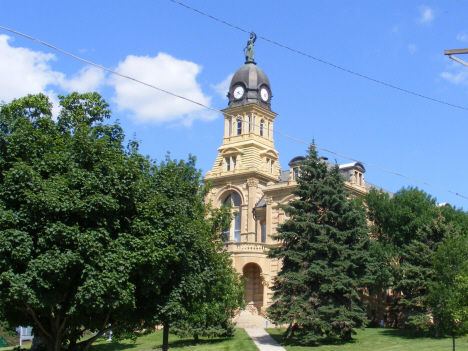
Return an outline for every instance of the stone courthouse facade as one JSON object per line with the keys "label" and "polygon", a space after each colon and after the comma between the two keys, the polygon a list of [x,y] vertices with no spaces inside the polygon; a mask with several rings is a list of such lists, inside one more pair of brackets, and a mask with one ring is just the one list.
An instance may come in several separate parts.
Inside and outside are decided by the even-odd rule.
{"label": "stone courthouse facade", "polygon": [[[223,140],[213,167],[206,175],[206,179],[212,181],[213,187],[211,193],[207,195],[206,202],[212,201],[214,208],[231,202],[235,215],[228,233],[229,238],[224,247],[231,254],[233,264],[237,271],[248,279],[245,288],[245,299],[248,309],[255,313],[262,312],[270,304],[273,293],[270,289],[273,279],[279,271],[281,263],[276,260],[268,258],[266,252],[268,246],[280,244],[271,239],[271,235],[276,233],[277,225],[287,219],[287,214],[278,206],[291,200],[293,196],[291,192],[297,185],[298,167],[303,157],[295,157],[288,164],[287,168],[281,168],[277,151],[274,146],[273,129],[277,114],[273,112],[271,106],[272,88],[266,75],[252,59],[237,70],[232,79],[228,93],[229,103],[228,108],[224,110],[224,133]],[[371,186],[364,179],[365,168],[359,162],[339,165],[346,180],[346,188],[356,196],[363,196]]]}

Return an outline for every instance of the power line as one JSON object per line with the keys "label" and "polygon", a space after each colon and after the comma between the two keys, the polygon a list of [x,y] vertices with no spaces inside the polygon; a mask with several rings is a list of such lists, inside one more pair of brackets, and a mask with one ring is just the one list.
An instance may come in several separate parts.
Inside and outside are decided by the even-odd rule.
{"label": "power line", "polygon": [[[422,98],[435,102],[447,105],[456,108],[464,110],[468,110],[468,108],[446,102],[436,99],[417,93],[396,86],[367,76],[347,69],[343,67],[337,65],[302,52],[264,37],[257,35],[257,37],[278,46],[301,55],[314,60],[330,66],[348,73],[391,88],[397,90]],[[250,33],[250,32],[242,28],[236,26],[205,13],[175,0],[168,0],[214,20],[241,31],[246,33]]]}
{"label": "power line", "polygon": [[[240,120],[244,123],[248,123],[254,126],[261,127],[259,125],[243,120],[236,116],[225,113],[219,110],[165,90],[139,80],[119,73],[107,68],[81,58],[33,37],[27,35],[5,27],[0,26],[0,28],[37,42],[60,52],[73,58],[104,70],[112,74],[131,80],[135,82],[184,100],[219,113],[226,115],[239,121]],[[363,164],[410,180],[445,191],[463,198],[468,199],[468,197],[447,189],[413,178],[401,174],[372,164],[360,161],[318,146],[314,145],[316,148],[335,155],[355,162],[359,162]],[[312,147],[312,144],[292,137],[282,133],[262,126],[265,129],[289,139]]]}

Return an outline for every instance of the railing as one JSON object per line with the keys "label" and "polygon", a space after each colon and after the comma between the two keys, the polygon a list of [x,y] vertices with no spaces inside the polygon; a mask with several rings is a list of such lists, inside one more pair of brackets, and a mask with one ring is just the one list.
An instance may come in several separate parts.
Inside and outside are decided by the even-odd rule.
{"label": "railing", "polygon": [[263,253],[268,250],[267,245],[263,243],[258,243],[238,242],[234,242],[230,243],[226,243],[226,245],[227,251],[232,252],[250,252]]}

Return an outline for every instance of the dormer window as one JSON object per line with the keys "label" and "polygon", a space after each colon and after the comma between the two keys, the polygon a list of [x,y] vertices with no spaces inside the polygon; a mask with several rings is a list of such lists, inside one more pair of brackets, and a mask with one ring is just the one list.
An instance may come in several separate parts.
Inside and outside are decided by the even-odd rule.
{"label": "dormer window", "polygon": [[350,175],[350,182],[351,184],[355,184],[359,186],[364,186],[364,177],[362,173],[358,171],[352,171]]}
{"label": "dormer window", "polygon": [[292,170],[292,174],[293,180],[297,180],[299,174],[299,170],[298,167],[294,167]]}

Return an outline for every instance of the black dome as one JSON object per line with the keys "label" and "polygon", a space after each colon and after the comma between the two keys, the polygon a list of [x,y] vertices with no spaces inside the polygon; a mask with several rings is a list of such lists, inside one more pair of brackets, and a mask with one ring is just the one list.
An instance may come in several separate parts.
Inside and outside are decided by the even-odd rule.
{"label": "black dome", "polygon": [[[230,108],[244,105],[254,103],[271,111],[270,101],[272,96],[269,79],[261,68],[260,68],[253,62],[249,62],[240,67],[236,72],[232,78],[228,95],[229,99],[229,106]],[[245,91],[241,98],[237,99],[233,96],[234,91],[238,86],[242,86]],[[268,93],[268,99],[264,102],[260,97],[260,91],[264,87]]]}

